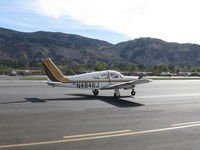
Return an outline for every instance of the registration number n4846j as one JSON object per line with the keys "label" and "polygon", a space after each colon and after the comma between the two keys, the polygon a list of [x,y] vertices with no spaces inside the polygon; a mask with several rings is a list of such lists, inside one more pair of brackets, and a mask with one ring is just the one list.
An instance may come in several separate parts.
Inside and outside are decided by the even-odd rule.
{"label": "registration number n4846j", "polygon": [[76,87],[79,88],[98,88],[99,87],[99,83],[93,83],[95,82],[91,83],[76,83]]}

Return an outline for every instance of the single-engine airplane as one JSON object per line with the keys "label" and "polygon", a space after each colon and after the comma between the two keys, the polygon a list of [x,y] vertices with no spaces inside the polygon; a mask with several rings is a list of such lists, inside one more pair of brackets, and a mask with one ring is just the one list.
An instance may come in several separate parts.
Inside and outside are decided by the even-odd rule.
{"label": "single-engine airplane", "polygon": [[134,89],[135,89],[135,85],[140,84],[147,83],[151,82],[151,80],[146,78],[141,77],[143,76],[138,77],[132,76],[125,76],[123,75],[119,72],[111,70],[100,71],[82,74],[70,76],[64,76],[62,73],[52,61],[50,58],[48,58],[42,60],[44,67],[45,72],[49,79],[47,83],[49,85],[55,87],[67,87],[85,89],[91,89],[94,95],[98,95],[99,94],[99,90],[109,90],[114,89],[115,93],[114,92],[114,97],[118,98],[120,97],[120,93],[119,89],[123,89],[125,90],[132,89],[131,94],[133,97],[136,93]]}

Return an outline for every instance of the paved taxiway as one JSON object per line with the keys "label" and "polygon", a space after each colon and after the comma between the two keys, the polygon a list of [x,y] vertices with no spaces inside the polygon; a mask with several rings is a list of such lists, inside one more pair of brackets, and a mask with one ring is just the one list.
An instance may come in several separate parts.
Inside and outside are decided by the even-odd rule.
{"label": "paved taxiway", "polygon": [[0,149],[31,150],[39,149],[42,150],[56,150],[54,149],[64,150],[68,149],[107,150],[135,149],[140,150],[178,150],[199,149],[200,145],[200,80],[154,81],[149,84],[140,85],[136,87],[137,96],[130,98],[130,91],[121,91],[122,96],[119,100],[113,99],[113,91],[100,91],[100,95],[96,97],[92,95],[92,92],[85,90],[65,88],[56,88],[48,87],[44,82],[34,81],[0,80]]}

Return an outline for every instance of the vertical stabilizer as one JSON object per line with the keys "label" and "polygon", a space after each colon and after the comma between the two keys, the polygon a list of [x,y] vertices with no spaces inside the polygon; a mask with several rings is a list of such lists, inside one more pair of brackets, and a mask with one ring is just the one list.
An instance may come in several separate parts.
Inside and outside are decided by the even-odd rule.
{"label": "vertical stabilizer", "polygon": [[56,82],[67,82],[71,81],[62,74],[62,73],[52,61],[50,58],[46,58],[48,59],[43,59],[42,61],[44,68],[44,69],[46,73],[46,74],[51,81]]}

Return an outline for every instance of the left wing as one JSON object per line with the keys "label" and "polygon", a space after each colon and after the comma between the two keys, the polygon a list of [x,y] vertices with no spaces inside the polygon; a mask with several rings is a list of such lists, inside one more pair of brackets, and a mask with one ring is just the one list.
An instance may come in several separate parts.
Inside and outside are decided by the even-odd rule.
{"label": "left wing", "polygon": [[129,88],[133,87],[138,84],[142,84],[152,82],[152,80],[151,79],[147,79],[141,78],[143,79],[133,80],[135,81],[121,82],[123,83],[109,85],[102,88],[101,87],[102,90],[107,89],[116,89]]}

